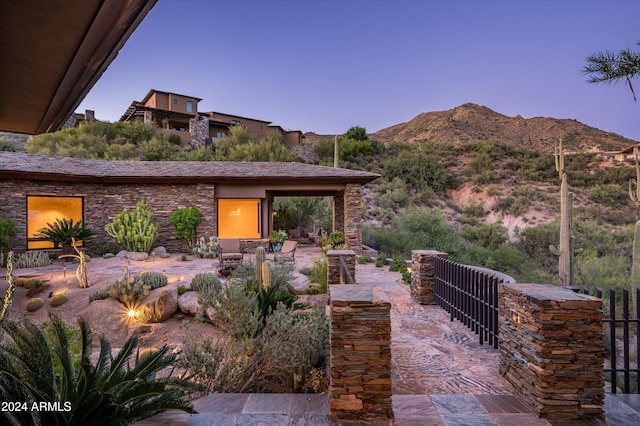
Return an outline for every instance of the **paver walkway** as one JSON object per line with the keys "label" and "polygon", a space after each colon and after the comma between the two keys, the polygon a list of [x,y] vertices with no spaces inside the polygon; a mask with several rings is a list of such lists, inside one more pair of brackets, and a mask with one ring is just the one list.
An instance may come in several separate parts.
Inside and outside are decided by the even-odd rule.
{"label": "paver walkway", "polygon": [[[424,425],[483,425],[526,426],[549,425],[559,426],[588,425],[609,425],[613,426],[640,425],[640,398],[636,395],[607,395],[605,399],[606,420],[599,422],[548,422],[535,416],[513,396],[510,386],[498,373],[498,351],[487,345],[482,346],[477,343],[477,337],[458,321],[449,321],[449,315],[439,307],[418,305],[411,299],[408,285],[400,282],[401,275],[369,264],[356,266],[356,279],[359,285],[377,286],[383,290],[392,304],[392,381],[394,422],[348,422],[333,423],[328,419],[328,395],[284,394],[212,394],[193,402],[200,415],[190,415],[179,412],[167,412],[138,423],[146,425],[242,425],[246,426],[307,425]],[[296,261],[299,265],[309,263],[312,256],[318,256],[317,250],[301,248],[296,253]]]}

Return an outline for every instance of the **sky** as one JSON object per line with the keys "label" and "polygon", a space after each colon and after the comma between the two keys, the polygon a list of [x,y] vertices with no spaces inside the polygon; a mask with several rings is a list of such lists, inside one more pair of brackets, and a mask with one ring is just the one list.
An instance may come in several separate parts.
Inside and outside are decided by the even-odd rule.
{"label": "sky", "polygon": [[[342,134],[354,125],[364,127],[369,133],[410,120],[422,112],[444,111],[469,102],[482,105],[507,116],[546,117],[578,120],[584,124],[640,141],[640,100],[636,102],[625,84],[589,84],[582,71],[588,56],[596,52],[629,49],[640,52],[640,0],[449,0],[280,0],[159,0],[76,110],[94,109],[97,119],[117,122],[133,100],[140,101],[152,89],[202,98],[197,108],[268,121],[285,129],[322,134]],[[634,90],[640,96],[640,79],[635,80]]]}

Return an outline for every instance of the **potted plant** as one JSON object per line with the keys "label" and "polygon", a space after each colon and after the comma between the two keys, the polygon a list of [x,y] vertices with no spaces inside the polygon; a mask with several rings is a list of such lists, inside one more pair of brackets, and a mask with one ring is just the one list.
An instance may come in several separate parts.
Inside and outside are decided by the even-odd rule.
{"label": "potted plant", "polygon": [[93,237],[95,233],[92,229],[87,226],[84,222],[80,221],[74,223],[74,219],[56,219],[54,223],[47,223],[46,227],[40,229],[36,232],[35,237],[44,240],[53,242],[56,248],[62,247],[64,253],[66,251],[73,252],[71,246],[74,238],[76,242],[85,241]]}
{"label": "potted plant", "polygon": [[280,252],[281,249],[284,242],[287,238],[287,233],[283,230],[279,230],[277,231],[273,231],[270,236],[269,241],[274,252]]}

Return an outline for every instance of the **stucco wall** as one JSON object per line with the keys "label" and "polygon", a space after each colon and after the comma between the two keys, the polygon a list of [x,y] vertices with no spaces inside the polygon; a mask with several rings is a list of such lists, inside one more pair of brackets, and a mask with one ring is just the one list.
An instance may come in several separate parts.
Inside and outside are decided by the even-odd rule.
{"label": "stucco wall", "polygon": [[85,222],[99,234],[88,246],[112,240],[104,230],[105,225],[124,209],[133,209],[138,201],[145,200],[154,211],[154,219],[159,225],[159,237],[155,245],[163,245],[170,251],[186,251],[186,245],[182,240],[177,238],[169,221],[169,216],[177,209],[192,205],[200,210],[202,219],[198,229],[198,236],[217,235],[217,219],[215,209],[215,184],[169,184],[165,185],[133,184],[101,184],[41,182],[10,180],[3,180],[0,184],[0,217],[15,221],[17,231],[11,242],[11,249],[18,251],[26,250],[26,195],[51,196],[84,196]]}

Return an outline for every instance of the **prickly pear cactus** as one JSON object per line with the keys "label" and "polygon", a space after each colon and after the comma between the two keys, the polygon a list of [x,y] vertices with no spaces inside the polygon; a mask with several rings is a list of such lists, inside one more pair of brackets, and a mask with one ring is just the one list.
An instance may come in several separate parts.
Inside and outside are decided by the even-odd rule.
{"label": "prickly pear cactus", "polygon": [[125,268],[125,275],[117,280],[111,287],[109,290],[109,296],[118,300],[124,305],[129,306],[148,295],[150,290],[150,287],[144,283],[140,276],[136,276],[132,277],[129,273],[128,268]]}
{"label": "prickly pear cactus", "polygon": [[158,235],[158,228],[157,224],[152,223],[153,212],[145,201],[139,201],[134,209],[130,213],[125,209],[113,219],[113,221],[105,226],[105,230],[121,248],[128,251],[141,252],[149,252]]}

